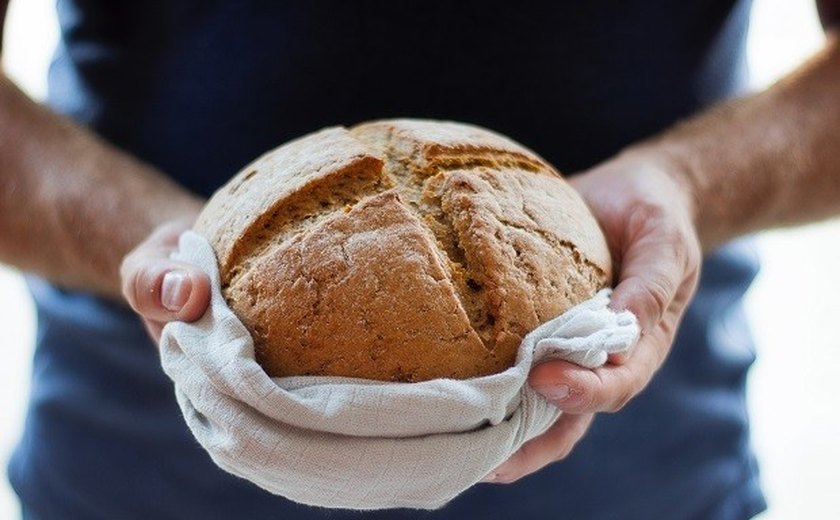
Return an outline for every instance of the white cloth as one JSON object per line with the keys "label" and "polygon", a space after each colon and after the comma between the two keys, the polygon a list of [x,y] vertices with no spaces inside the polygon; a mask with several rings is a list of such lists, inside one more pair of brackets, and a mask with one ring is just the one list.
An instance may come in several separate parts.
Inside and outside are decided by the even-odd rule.
{"label": "white cloth", "polygon": [[296,502],[333,508],[374,509],[402,507],[436,509],[482,479],[526,442],[544,432],[558,417],[560,412],[525,383],[530,367],[538,360],[561,357],[591,368],[604,363],[608,353],[625,350],[635,342],[640,332],[635,317],[629,312],[616,313],[608,309],[608,290],[531,332],[521,344],[516,365],[501,373],[468,380],[434,380],[417,383],[389,383],[338,377],[302,377],[270,378],[255,361],[251,336],[222,299],[216,260],[207,241],[191,231],[182,236],[176,258],[197,265],[211,275],[212,307],[195,323],[168,323],[160,340],[163,369],[174,382],[177,399],[191,432],[221,468]]}

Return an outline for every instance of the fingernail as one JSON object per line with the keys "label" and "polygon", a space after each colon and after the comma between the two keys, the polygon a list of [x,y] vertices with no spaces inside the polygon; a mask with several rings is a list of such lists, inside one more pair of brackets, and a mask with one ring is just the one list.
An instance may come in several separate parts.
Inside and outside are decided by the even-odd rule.
{"label": "fingernail", "polygon": [[564,400],[569,397],[570,393],[570,386],[563,384],[546,388],[542,391],[543,395],[552,401],[560,401]]}
{"label": "fingernail", "polygon": [[479,482],[488,483],[493,482],[497,479],[498,475],[498,474],[494,472],[487,475]]}
{"label": "fingernail", "polygon": [[189,299],[191,288],[191,280],[184,271],[171,271],[166,273],[162,281],[161,294],[161,303],[167,309],[174,312],[180,311]]}

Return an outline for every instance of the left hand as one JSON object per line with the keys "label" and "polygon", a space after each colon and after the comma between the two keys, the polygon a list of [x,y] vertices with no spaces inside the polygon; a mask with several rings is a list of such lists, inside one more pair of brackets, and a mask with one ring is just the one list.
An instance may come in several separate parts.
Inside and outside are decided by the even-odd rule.
{"label": "left hand", "polygon": [[548,431],[524,444],[514,455],[485,478],[485,482],[510,483],[568,455],[585,432],[596,412],[617,412],[644,388],[664,361],[670,349],[680,320],[696,289],[702,256],[694,221],[694,197],[674,166],[650,153],[626,152],[597,167],[571,179],[571,183],[583,196],[605,232],[618,275],[610,306],[616,310],[628,309],[638,317],[643,336],[627,353],[612,355],[605,366],[591,370],[563,361],[548,361],[535,366],[528,377],[532,387],[564,412]]}

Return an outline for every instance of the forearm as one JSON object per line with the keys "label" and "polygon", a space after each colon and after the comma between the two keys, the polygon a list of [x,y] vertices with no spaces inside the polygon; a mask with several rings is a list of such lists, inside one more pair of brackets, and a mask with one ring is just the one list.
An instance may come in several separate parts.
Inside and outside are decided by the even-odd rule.
{"label": "forearm", "polygon": [[840,45],[837,38],[830,38],[823,51],[793,73],[763,92],[719,106],[627,151],[625,155],[656,156],[694,194],[697,230],[703,247],[707,250],[731,238],[757,230],[816,220],[840,214]]}
{"label": "forearm", "polygon": [[34,272],[65,286],[87,290],[116,298],[120,295],[119,265],[126,253],[150,233],[153,228],[166,220],[194,217],[202,202],[151,167],[117,150],[85,130],[30,100],[6,78],[0,79],[0,261]]}

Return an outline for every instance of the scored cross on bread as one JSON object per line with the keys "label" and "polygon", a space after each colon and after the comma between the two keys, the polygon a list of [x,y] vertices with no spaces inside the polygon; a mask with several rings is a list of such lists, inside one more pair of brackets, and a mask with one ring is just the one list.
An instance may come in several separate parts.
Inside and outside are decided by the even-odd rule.
{"label": "scored cross on bread", "polygon": [[581,198],[548,163],[522,145],[484,129],[459,123],[415,120],[384,120],[349,128],[328,128],[280,146],[247,166],[212,197],[194,227],[210,241],[218,257],[224,298],[254,337],[256,359],[271,376],[328,375],[411,382],[444,377],[461,379],[499,372],[513,365],[521,339],[534,328],[590,297],[611,282],[611,259],[603,234]]}

